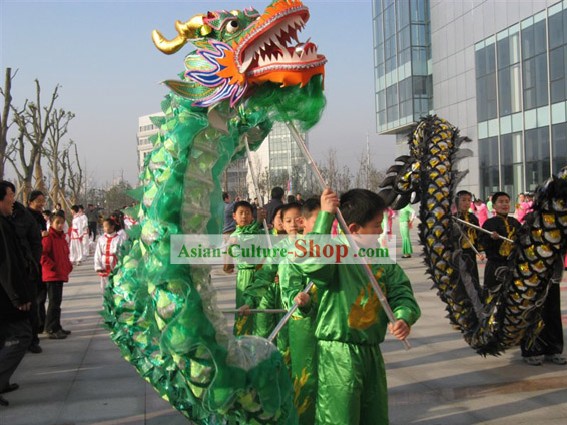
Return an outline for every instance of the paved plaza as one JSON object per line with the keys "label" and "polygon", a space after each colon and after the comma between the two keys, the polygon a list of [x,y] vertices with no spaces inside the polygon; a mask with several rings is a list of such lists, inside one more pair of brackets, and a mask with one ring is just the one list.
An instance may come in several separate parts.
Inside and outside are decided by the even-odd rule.
{"label": "paved plaza", "polygon": [[[390,338],[382,345],[388,372],[391,423],[396,425],[417,424],[427,425],[478,424],[565,424],[567,420],[567,367],[547,363],[538,367],[525,365],[520,358],[519,349],[513,349],[501,356],[484,358],[475,353],[445,319],[444,306],[430,287],[421,258],[415,255],[409,259],[399,260],[411,279],[423,315],[412,331],[410,341],[413,348],[407,352],[397,340]],[[64,291],[62,322],[73,333],[65,340],[50,340],[42,335],[43,354],[27,354],[11,381],[20,383],[20,390],[4,395],[11,402],[8,408],[0,407],[0,425],[74,425],[85,424],[108,425],[169,425],[188,424],[187,420],[159,396],[119,354],[118,350],[101,327],[100,309],[102,300],[97,276],[92,269],[92,261],[75,269]],[[234,277],[226,275],[217,267],[210,273],[218,292],[218,301],[221,308],[234,307]],[[567,278],[561,284],[563,324],[567,326]]]}

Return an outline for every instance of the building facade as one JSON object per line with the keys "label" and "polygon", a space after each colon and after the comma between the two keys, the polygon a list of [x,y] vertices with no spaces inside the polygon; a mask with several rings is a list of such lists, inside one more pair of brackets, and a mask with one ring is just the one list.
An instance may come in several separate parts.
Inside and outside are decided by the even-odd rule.
{"label": "building facade", "polygon": [[[460,162],[458,168],[470,170],[461,186],[484,198],[497,190],[505,190],[514,197],[521,192],[532,191],[548,177],[567,163],[567,77],[567,2],[554,0],[527,1],[515,0],[506,1],[490,0],[480,1],[400,0],[396,1],[374,0],[375,32],[379,32],[380,14],[384,25],[386,8],[394,8],[395,14],[408,8],[426,9],[425,20],[429,19],[430,55],[428,67],[431,77],[430,96],[432,100],[430,110],[459,127],[462,135],[466,135],[473,140],[467,147],[473,151],[473,156]],[[400,140],[407,129],[384,121],[377,106],[378,132],[398,133]],[[401,47],[401,36],[396,35],[396,48]],[[413,23],[409,23],[410,38],[413,30]],[[381,87],[377,82],[377,94]]]}
{"label": "building facade", "polygon": [[138,165],[138,172],[142,170],[146,156],[153,150],[153,144],[150,137],[158,133],[159,129],[151,121],[150,117],[155,116],[164,116],[162,112],[152,114],[138,117],[137,145]]}

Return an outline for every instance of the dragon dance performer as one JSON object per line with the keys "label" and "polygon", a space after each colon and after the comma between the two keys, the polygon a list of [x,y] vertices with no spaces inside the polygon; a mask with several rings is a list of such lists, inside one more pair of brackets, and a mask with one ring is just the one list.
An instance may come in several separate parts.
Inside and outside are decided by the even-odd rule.
{"label": "dragon dance performer", "polygon": [[412,224],[415,217],[415,212],[409,202],[405,207],[398,212],[399,216],[399,223],[400,231],[402,239],[402,258],[410,258],[413,251],[411,243],[410,234],[410,229],[412,228]]}
{"label": "dragon dance performer", "polygon": [[521,350],[523,360],[528,364],[534,366],[542,365],[544,360],[551,362],[558,365],[563,365],[567,364],[567,359],[562,356],[564,345],[562,320],[561,309],[561,301],[560,284],[563,273],[563,261],[561,259],[556,262],[553,276],[549,287],[549,291],[545,300],[542,311],[542,317],[544,324],[543,329],[536,340],[531,344],[525,339],[522,341]]}
{"label": "dragon dance performer", "polygon": [[[239,201],[234,204],[233,217],[236,223],[236,229],[231,236],[231,240],[241,241],[248,236],[255,235],[263,233],[259,224],[263,219],[263,209],[258,209],[258,220],[253,219],[251,204],[246,201]],[[235,259],[237,269],[236,284],[236,308],[239,308],[246,304],[244,294],[248,287],[254,280],[254,275],[256,271],[256,266],[247,262],[241,258]],[[235,318],[234,330],[233,331],[235,336],[250,335],[253,333],[254,325],[254,321],[250,315],[246,315],[238,314]]]}
{"label": "dragon dance performer", "polygon": [[[286,326],[277,335],[277,346],[290,370],[295,393],[294,402],[299,414],[299,424],[310,425],[315,422],[315,403],[317,396],[317,374],[315,332],[315,323],[317,308],[316,297],[313,295],[313,302],[296,311]],[[258,304],[259,309],[279,308],[290,309],[294,303],[294,298],[308,285],[308,279],[296,268],[291,267],[285,259],[277,263],[268,260],[256,274],[254,283],[245,294],[250,305]],[[281,206],[281,214],[284,230],[290,236],[277,244],[278,247],[285,248],[290,251],[299,236],[299,231],[302,227],[305,234],[312,231],[320,207],[318,200],[310,199],[301,206],[295,202]],[[277,323],[273,323],[274,315],[261,315],[256,318],[256,336],[268,337]],[[257,301],[259,294],[263,294],[259,302]]]}
{"label": "dragon dance performer", "polygon": [[[458,223],[461,233],[460,245],[462,250],[462,255],[466,265],[467,270],[470,272],[474,286],[478,294],[481,294],[480,280],[479,275],[477,262],[478,242],[478,237],[477,230],[471,227]],[[461,190],[456,195],[457,212],[456,216],[461,220],[465,221],[479,227],[478,219],[474,214],[469,211],[471,207],[472,198],[472,194],[465,190]],[[475,251],[475,244],[477,249]]]}
{"label": "dragon dance performer", "polygon": [[[318,393],[316,407],[316,424],[327,424],[356,425],[365,423],[372,424],[388,424],[387,388],[384,363],[379,345],[384,340],[388,319],[363,269],[357,264],[326,265],[313,263],[293,263],[292,268],[297,266],[313,280],[318,288],[319,302],[316,328],[317,350],[317,365],[326,365],[318,369]],[[402,340],[409,335],[411,327],[420,316],[420,310],[414,297],[409,279],[398,264],[372,264],[371,268],[384,292],[397,320],[394,325],[387,325],[395,337]],[[342,194],[340,208],[353,237],[380,234],[385,205],[380,195],[364,189],[355,189]],[[339,202],[335,193],[326,188],[321,198],[321,209],[314,227],[313,234],[329,234]],[[308,296],[298,295],[295,299],[301,307],[307,305]]]}
{"label": "dragon dance performer", "polygon": [[508,265],[508,260],[513,248],[513,244],[500,238],[499,235],[514,240],[521,225],[515,218],[507,216],[510,210],[510,196],[504,192],[497,192],[492,195],[493,208],[497,214],[485,222],[483,228],[492,232],[492,236],[485,233],[481,234],[480,243],[485,251],[487,259],[483,284],[486,296],[487,291],[498,286],[500,282],[497,277],[497,268]]}

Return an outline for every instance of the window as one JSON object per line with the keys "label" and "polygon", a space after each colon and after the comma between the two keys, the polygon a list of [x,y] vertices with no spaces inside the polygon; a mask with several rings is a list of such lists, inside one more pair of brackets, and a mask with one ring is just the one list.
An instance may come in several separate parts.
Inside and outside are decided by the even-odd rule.
{"label": "window", "polygon": [[519,112],[521,109],[521,92],[520,71],[519,64],[514,65],[500,70],[498,74],[499,84],[498,83],[499,103],[499,112],[501,116],[508,115],[512,113]]}
{"label": "window", "polygon": [[413,75],[428,75],[427,62],[427,49],[424,47],[412,47],[412,71]]}
{"label": "window", "polygon": [[564,166],[567,166],[567,123],[560,123],[552,126],[552,137],[553,159],[553,174],[557,174]]}
{"label": "window", "polygon": [[526,169],[526,190],[533,191],[550,176],[550,151],[549,132],[547,127],[525,131],[525,147]]}
{"label": "window", "polygon": [[485,121],[497,117],[496,104],[496,74],[494,73],[477,79],[477,114],[479,122]]}
{"label": "window", "polygon": [[525,60],[523,66],[524,100],[524,109],[530,109],[542,106],[548,104],[547,69],[547,59],[545,54],[541,54],[530,59]]}
{"label": "window", "polygon": [[427,0],[410,0],[410,4],[411,20],[412,23],[425,23],[427,19],[427,13],[428,5],[425,4]]}
{"label": "window", "polygon": [[492,138],[481,139],[478,141],[479,145],[479,173],[481,197],[485,199],[491,194],[499,190],[500,186],[498,169],[499,165],[498,142],[498,137],[490,137]]}
{"label": "window", "polygon": [[523,184],[524,177],[523,166],[523,156],[522,133],[514,133],[501,136],[501,146],[502,162],[501,160],[502,189],[511,195],[513,200],[520,193],[524,191]]}
{"label": "window", "polygon": [[565,32],[564,25],[564,16],[567,16],[566,11],[562,11],[564,12],[557,13],[549,17],[548,21],[549,23],[549,48],[553,49],[565,43],[564,32]]}
{"label": "window", "polygon": [[551,103],[562,101],[567,99],[566,81],[565,74],[565,70],[567,66],[567,46],[564,45],[555,49],[550,52],[550,65]]}

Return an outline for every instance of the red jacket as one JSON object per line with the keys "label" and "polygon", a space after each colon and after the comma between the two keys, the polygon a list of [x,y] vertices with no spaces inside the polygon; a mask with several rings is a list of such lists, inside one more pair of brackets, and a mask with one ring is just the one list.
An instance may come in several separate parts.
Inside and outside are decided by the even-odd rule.
{"label": "red jacket", "polygon": [[73,268],[69,256],[69,248],[64,233],[58,231],[50,227],[48,236],[42,238],[43,251],[41,259],[42,271],[42,280],[45,282],[58,282],[60,281],[67,282],[69,275]]}

